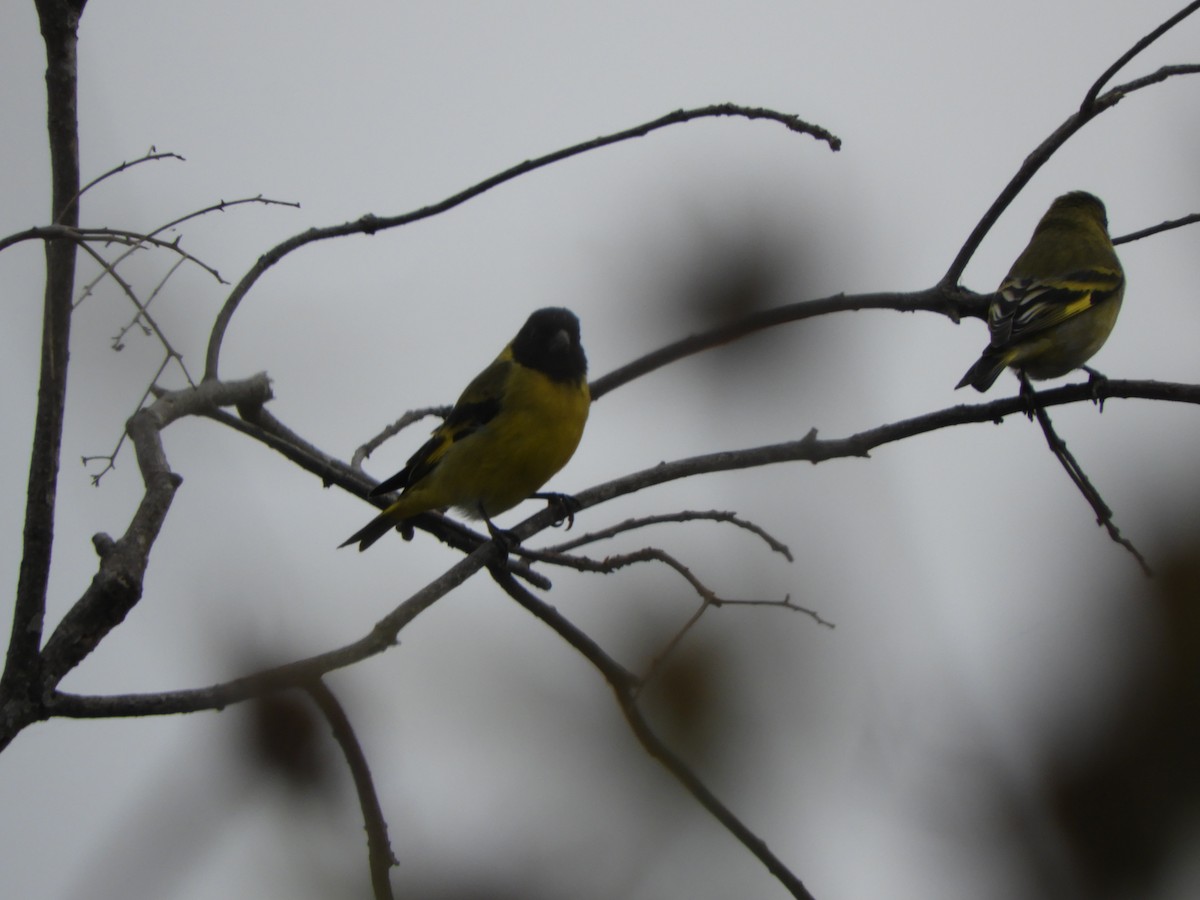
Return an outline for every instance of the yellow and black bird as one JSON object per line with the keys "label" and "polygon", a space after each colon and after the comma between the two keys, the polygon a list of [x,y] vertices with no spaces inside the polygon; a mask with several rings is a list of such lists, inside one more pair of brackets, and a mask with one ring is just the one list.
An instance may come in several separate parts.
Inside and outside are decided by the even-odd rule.
{"label": "yellow and black bird", "polygon": [[1075,191],[1056,198],[1035,228],[1029,244],[1010,268],[987,312],[991,341],[978,361],[967,372],[955,388],[970,385],[983,393],[1007,366],[1037,380],[1058,377],[1084,365],[1106,341],[1115,324],[1125,289],[1124,274],[1107,229],[1105,205],[1089,192]]}
{"label": "yellow and black bird", "polygon": [[491,528],[491,519],[531,496],[569,461],[581,439],[590,405],[586,358],[581,344],[579,320],[565,308],[546,308],[535,311],[496,359],[468,385],[443,423],[433,431],[432,436],[408,461],[403,470],[380,483],[370,494],[375,496],[401,489],[398,499],[340,546],[355,544],[363,551],[393,528],[419,513],[455,507],[471,518],[484,518]]}

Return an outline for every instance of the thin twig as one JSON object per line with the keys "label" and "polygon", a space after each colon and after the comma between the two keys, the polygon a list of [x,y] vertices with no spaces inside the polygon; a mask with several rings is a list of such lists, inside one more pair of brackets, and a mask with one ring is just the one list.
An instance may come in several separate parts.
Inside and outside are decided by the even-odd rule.
{"label": "thin twig", "polygon": [[[835,627],[815,611],[792,603],[790,596],[781,601],[722,598],[700,580],[691,569],[665,550],[655,547],[647,547],[627,553],[610,556],[598,561],[589,557],[563,553],[559,547],[546,550],[519,548],[515,551],[524,558],[574,569],[578,571],[599,574],[610,574],[624,568],[644,562],[659,562],[669,567],[683,578],[700,598],[700,605],[696,611],[652,661],[638,688],[650,680],[664,661],[709,608],[727,605],[772,606],[789,609],[806,614],[819,624],[830,628]],[[668,520],[672,517],[653,517]]]}
{"label": "thin twig", "polygon": [[628,519],[611,526],[581,535],[573,539],[544,548],[547,553],[562,553],[630,531],[658,524],[692,521],[712,521],[730,524],[750,532],[763,540],[771,550],[782,555],[790,562],[794,560],[789,548],[753,522],[739,518],[734,512],[713,510],[705,511],[687,511]]}
{"label": "thin twig", "polygon": [[[260,194],[254,197],[242,198],[232,201],[221,201],[172,220],[146,233],[150,238],[188,221],[215,212],[222,212],[227,208],[243,204],[258,203],[265,205],[276,205],[301,208],[298,202],[276,200],[264,197]],[[76,308],[92,293],[96,286],[106,275],[107,271],[101,271],[95,278],[85,284],[74,304]],[[131,255],[145,248],[145,243],[133,243],[111,263],[113,269]],[[172,271],[180,265],[178,261]]]}
{"label": "thin twig", "polygon": [[702,601],[692,614],[676,632],[667,643],[650,661],[636,688],[638,695],[655,678],[664,663],[682,642],[684,638],[698,623],[703,616],[712,605],[707,601]]}
{"label": "thin twig", "polygon": [[759,606],[769,606],[796,611],[809,616],[818,624],[831,630],[835,628],[835,624],[825,619],[814,610],[794,604],[789,594],[782,600],[763,600],[718,598],[714,595],[710,598],[704,598],[696,610],[650,662],[638,685],[638,691],[643,690],[653,679],[666,661],[686,636],[710,608],[718,608],[728,605]]}
{"label": "thin twig", "polygon": [[806,615],[819,625],[832,630],[836,628],[836,623],[821,616],[819,612],[811,608],[802,606],[793,602],[790,593],[781,600],[750,599],[740,598],[726,598],[721,601],[722,605],[735,606],[759,606],[776,607],[791,610]]}
{"label": "thin twig", "polygon": [[284,206],[300,210],[301,204],[295,201],[285,201],[264,197],[261,193],[252,197],[239,198],[232,201],[221,200],[208,206],[186,214],[161,225],[148,233],[152,236],[173,228],[192,219],[202,217],[214,212],[222,212],[231,207],[247,204],[260,204],[268,206]]}
{"label": "thin twig", "polygon": [[1178,219],[1171,220],[1127,234],[1112,238],[1113,245],[1118,245],[1142,239],[1157,234],[1195,223],[1200,221],[1200,213],[1193,213]]}
{"label": "thin twig", "polygon": [[1032,403],[1032,409],[1037,418],[1049,447],[1072,481],[1096,514],[1098,524],[1104,526],[1113,541],[1126,548],[1136,559],[1146,576],[1150,577],[1153,573],[1145,558],[1129,539],[1125,538],[1115,524],[1112,510],[1105,502],[1065,443],[1057,433],[1047,412],[1037,401],[1038,395],[1022,372],[1021,377],[1026,396]]}
{"label": "thin twig", "polygon": [[156,152],[153,146],[144,157],[135,160],[122,162],[117,166],[98,176],[78,190],[73,200],[77,200],[86,192],[108,178],[140,164],[148,162],[169,159],[181,161],[186,161],[184,157],[174,152]]}
{"label": "thin twig", "polygon": [[1101,90],[1115,75],[1123,67],[1165,33],[1200,8],[1200,0],[1195,0],[1142,38],[1112,64],[1095,82],[1085,96],[1080,108],[1082,112],[1094,106]]}
{"label": "thin twig", "polygon": [[[184,264],[185,260],[177,259],[167,272],[151,291],[143,305],[146,309],[154,301],[171,276]],[[123,349],[123,339],[128,332],[138,325],[139,321],[146,321],[140,308],[137,314],[112,338],[112,348],[117,351]],[[184,368],[184,373],[189,384],[194,385],[194,381]],[[143,333],[146,333],[149,322],[143,328]]]}
{"label": "thin twig", "polygon": [[40,240],[48,242],[69,241],[82,245],[88,243],[116,244],[134,248],[149,245],[174,252],[203,270],[221,284],[228,284],[216,269],[183,249],[178,240],[168,241],[142,233],[123,229],[70,227],[57,225],[39,226],[0,239],[0,251],[23,241]]}
{"label": "thin twig", "polygon": [[[128,436],[128,428],[122,432],[111,453],[107,455],[99,455],[83,456],[81,461],[85,466],[96,460],[107,460],[105,468],[91,476],[92,486],[98,486],[104,475],[115,468],[116,459]],[[161,362],[158,369],[136,405],[137,409],[141,409],[148,399],[153,395],[160,393],[157,387],[158,380],[172,360],[176,359],[182,367],[182,361],[168,353]],[[184,375],[187,376],[186,368]]]}
{"label": "thin twig", "polygon": [[720,605],[721,599],[709,588],[685,565],[670,554],[660,548],[646,547],[629,553],[619,554],[605,558],[591,571],[607,574],[639,563],[655,561],[663,564],[672,569],[688,583],[706,605]]}
{"label": "thin twig", "polygon": [[94,260],[108,271],[110,276],[120,287],[137,310],[138,314],[152,330],[164,348],[168,357],[178,360],[180,366],[190,386],[196,386],[182,360],[182,355],[176,351],[165,334],[154,319],[149,313],[145,305],[137,296],[131,285],[126,282],[122,277],[112,270],[108,263],[95,249],[86,244],[81,244],[82,249],[92,256]]}
{"label": "thin twig", "polygon": [[396,421],[387,426],[383,430],[356,449],[350,460],[351,467],[358,471],[362,471],[362,463],[372,452],[389,439],[416,422],[427,417],[436,416],[444,419],[449,413],[452,407],[443,405],[427,407],[408,411]]}
{"label": "thin twig", "polygon": [[369,868],[375,900],[392,900],[393,894],[389,875],[391,867],[399,864],[391,848],[386,824],[367,760],[347,715],[336,697],[322,680],[316,679],[304,687],[329,723],[334,737],[342,751],[354,781],[367,835]]}
{"label": "thin twig", "polygon": [[1144,75],[1122,84],[1108,92],[1100,98],[1101,102],[1105,102],[1105,98],[1109,98],[1108,105],[1114,105],[1125,96],[1129,94],[1163,82],[1170,78],[1182,75],[1200,74],[1200,64],[1177,64],[1163,66],[1151,73]]}
{"label": "thin twig", "polygon": [[625,568],[645,562],[659,562],[672,569],[687,581],[703,602],[719,606],[723,601],[682,563],[664,550],[654,547],[646,547],[636,551],[610,556],[600,560],[574,554],[520,547],[513,551],[523,559],[552,564],[582,572],[596,574],[610,574]]}
{"label": "thin twig", "polygon": [[614,692],[619,706],[635,736],[647,753],[660,762],[677,781],[728,831],[749,850],[794,897],[803,900],[815,900],[800,879],[777,857],[770,851],[765,841],[747,827],[667,745],[651,728],[637,705],[637,679],[603,650],[599,645],[551,606],[545,603],[516,582],[512,576],[501,568],[493,567],[491,573],[496,582],[518,603],[550,627],[595,666]]}

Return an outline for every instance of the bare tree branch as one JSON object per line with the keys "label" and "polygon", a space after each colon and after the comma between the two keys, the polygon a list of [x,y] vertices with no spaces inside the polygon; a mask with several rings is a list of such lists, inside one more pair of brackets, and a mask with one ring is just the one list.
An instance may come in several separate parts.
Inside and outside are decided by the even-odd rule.
{"label": "bare tree branch", "polygon": [[[81,461],[84,466],[96,460],[104,460],[107,465],[99,472],[91,475],[92,486],[98,486],[104,475],[115,468],[116,458],[126,439],[129,435],[127,427],[121,434],[112,451],[106,455],[99,455],[83,456]],[[150,396],[154,395],[157,381],[173,358],[169,353],[161,362],[158,369],[137,404],[137,408],[141,409]]]}
{"label": "bare tree branch", "polygon": [[[119,351],[123,349],[125,335],[140,324],[143,332],[148,335],[161,332],[143,313],[161,292],[166,283],[184,264],[185,260],[181,258],[176,260],[147,296],[147,298],[127,324],[111,339],[111,346],[114,351]],[[188,384],[195,384],[183,363],[181,355],[172,353],[171,356],[177,356]],[[115,269],[116,260],[109,265]],[[75,307],[79,305],[80,300],[76,302]]]}
{"label": "bare tree branch", "polygon": [[124,161],[93,179],[81,188],[73,199],[77,200],[87,191],[109,178],[140,164],[154,161],[167,160],[187,161],[183,156],[173,152],[158,152],[152,146],[145,156],[131,161]]}
{"label": "bare tree branch", "polygon": [[[146,246],[158,247],[175,253],[205,271],[221,284],[228,284],[216,269],[181,248],[178,238],[168,241],[149,234],[121,229],[103,228],[82,228],[75,225],[55,224],[47,226],[38,226],[8,236],[0,240],[0,251],[21,242],[31,240],[41,240],[49,243],[67,241],[84,245],[90,242],[120,244],[136,250]],[[111,272],[111,267],[106,265],[106,271]]]}
{"label": "bare tree branch", "polygon": [[1165,33],[1200,8],[1200,0],[1195,0],[1138,41],[1124,54],[1120,57],[1100,76],[1087,93],[1081,105],[1081,110],[1086,110],[1094,106],[1101,90],[1123,67]]}
{"label": "bare tree branch", "polygon": [[451,407],[444,405],[417,409],[408,411],[397,420],[386,427],[355,450],[351,458],[350,466],[357,471],[361,471],[363,462],[376,449],[392,437],[408,427],[424,418],[432,416],[444,418],[449,414]]}
{"label": "bare tree branch", "polygon": [[814,900],[800,879],[777,857],[770,851],[765,841],[748,828],[655,733],[637,706],[638,679],[608,655],[600,646],[557,611],[522,587],[503,569],[491,567],[493,578],[516,602],[550,627],[595,666],[613,690],[619,706],[635,736],[647,753],[660,762],[677,781],[727,830],[767,867],[793,897]]}
{"label": "bare tree branch", "polygon": [[[0,712],[0,734],[20,727],[36,715],[40,681],[39,648],[43,634],[47,585],[49,580],[68,368],[71,309],[76,260],[74,243],[52,240],[45,245],[46,282],[43,306],[43,325],[37,405],[27,486],[23,544],[11,633],[5,667],[0,679],[0,697],[6,700]],[[80,172],[77,115],[77,30],[84,3],[64,0],[37,0],[36,4],[47,55],[47,111],[52,189],[51,218],[70,227],[77,225]]]}
{"label": "bare tree branch", "polygon": [[[367,636],[340,648],[207,688],[171,692],[99,697],[55,693],[46,703],[40,716],[101,717],[160,715],[219,708],[279,688],[302,687],[307,681],[386,650],[407,623],[483,566],[501,558],[494,543],[445,517],[430,517],[415,523],[449,542],[473,542],[471,554],[381,619]],[[865,457],[876,447],[943,428],[971,423],[1000,422],[1008,415],[1024,416],[1028,408],[1025,398],[1018,395],[981,404],[956,406],[871,429],[840,439],[819,439],[814,430],[800,440],[702,455],[665,463],[601,484],[575,495],[582,509],[595,506],[612,498],[695,475],[797,461],[816,463],[834,458]],[[1200,385],[1184,385],[1153,381],[1107,380],[1093,384],[1086,382],[1039,392],[1038,403],[1049,407],[1095,399],[1138,398],[1200,405]],[[521,542],[553,525],[558,511],[547,507],[510,529]],[[326,456],[313,458],[294,448],[288,450],[278,438],[266,441],[310,471],[329,472]],[[370,483],[341,463],[347,489],[366,491]],[[438,533],[437,521],[455,527]]]}
{"label": "bare tree branch", "polygon": [[43,717],[98,718],[169,715],[206,710],[215,710],[285,688],[303,688],[314,679],[384,652],[396,645],[399,634],[412,620],[485,566],[502,558],[498,547],[486,541],[475,551],[408,598],[376,623],[366,636],[348,645],[205,688],[154,693],[102,696],[83,696],[60,692],[53,692],[45,702]]}
{"label": "bare tree branch", "polygon": [[[0,679],[0,751],[28,723],[52,717],[93,718],[167,714],[214,709],[290,686],[306,690],[326,717],[353,776],[368,835],[369,862],[375,898],[391,898],[390,867],[396,864],[367,761],[347,715],[321,677],[391,648],[410,621],[485,566],[505,592],[588,659],[606,679],[635,737],[701,805],[763,863],[794,897],[811,898],[805,886],[655,733],[636,702],[641,688],[709,607],[732,603],[773,605],[803,611],[829,626],[818,614],[785,601],[722,599],[680,560],[656,546],[600,561],[554,554],[653,524],[694,519],[721,521],[752,532],[790,560],[788,548],[759,527],[726,512],[686,512],[629,520],[544,551],[518,550],[525,559],[509,559],[506,546],[438,514],[421,515],[414,523],[467,555],[435,580],[401,602],[358,641],[333,650],[206,688],[120,696],[81,696],[57,691],[62,679],[93,651],[141,599],[146,566],[182,479],[169,468],[161,431],[179,417],[205,415],[251,436],[329,483],[365,497],[373,484],[361,464],[374,448],[414,419],[412,413],[358,449],[348,464],[333,458],[276,419],[263,405],[272,397],[266,374],[239,382],[219,382],[218,366],[224,335],[239,304],[263,273],[293,251],[313,242],[353,234],[371,234],[443,213],[517,177],[576,155],[702,117],[727,116],[771,120],[840,149],[840,140],[824,129],[772,110],[723,104],[678,112],[518,164],[431,206],[388,218],[373,216],[296,235],[265,253],[230,292],[212,327],[201,385],[194,384],[181,359],[148,311],[149,305],[183,262],[193,262],[224,284],[219,272],[157,234],[193,217],[243,202],[275,203],[260,197],[209,206],[144,234],[114,229],[79,229],[78,199],[91,187],[140,163],[182,156],[154,152],[117,166],[80,188],[76,103],[76,30],[86,0],[35,0],[47,49],[53,224],[0,239],[0,251],[23,240],[43,240],[47,267],[38,409],[27,491],[24,545],[7,663]],[[126,423],[146,490],[122,537],[99,534],[92,539],[101,562],[91,583],[42,645],[63,421],[77,244],[95,258],[102,271],[84,290],[80,302],[103,277],[111,276],[137,309],[117,339],[141,323],[162,342],[166,355],[142,402],[156,396]],[[1200,6],[1197,0],[1136,43],[1094,82],[1075,113],[1035,149],[978,223],[939,284],[927,291],[828,297],[764,311],[673,343],[593,382],[594,399],[660,366],[761,330],[831,312],[862,309],[924,310],[948,316],[982,316],[988,298],[956,286],[965,266],[1003,210],[1058,148],[1093,118],[1137,90],[1179,75],[1200,73],[1200,65],[1170,66],[1101,92],[1134,57]],[[615,662],[595,641],[516,581],[518,576],[548,589],[550,581],[530,568],[529,559],[605,572],[646,560],[667,564],[697,592],[701,603],[641,679]],[[956,406],[835,439],[819,439],[815,428],[799,440],[701,455],[659,465],[589,489],[577,497],[582,509],[680,477],[787,462],[866,456],[877,447],[941,428],[1028,412],[1028,399],[1019,396],[971,406]],[[1141,554],[1116,530],[1111,511],[1054,429],[1045,406],[1123,396],[1200,404],[1200,387],[1141,381],[1105,381],[1059,388],[1036,395],[1036,414],[1050,447],[1111,535],[1149,569]],[[168,249],[180,257],[144,302],[116,268],[135,251],[149,247]],[[526,539],[549,527],[560,513],[549,506],[518,525],[513,534]],[[191,386],[183,391],[164,391],[155,382],[174,358]],[[1200,220],[1194,215],[1116,239],[1119,244]],[[116,243],[128,248],[111,262],[93,244]],[[223,408],[236,405],[240,419]]]}
{"label": "bare tree branch", "polygon": [[[222,212],[230,207],[253,203],[300,208],[300,203],[270,199],[260,194],[254,197],[242,198],[232,201],[222,200],[216,203],[176,218],[147,232],[146,236],[152,238],[187,221],[215,212]],[[91,294],[98,282],[104,278],[108,271],[103,271],[85,285],[75,303],[76,308]],[[146,247],[144,242],[130,244],[125,251],[110,264],[113,269],[130,256]],[[165,283],[167,277],[176,270],[187,257],[181,257],[160,284]],[[3,249],[4,242],[0,240],[0,249]]]}
{"label": "bare tree branch", "polygon": [[684,624],[651,661],[641,680],[643,686],[652,680],[665,662],[691,630],[710,609],[728,605],[757,606],[768,606],[790,610],[806,615],[818,625],[832,630],[836,627],[834,623],[824,618],[815,610],[794,604],[789,594],[782,600],[761,600],[730,598],[719,598],[715,594],[708,597],[703,597],[699,606]]}
{"label": "bare tree branch", "polygon": [[[669,567],[683,578],[700,598],[700,605],[695,612],[651,662],[649,669],[639,682],[643,685],[649,681],[685,636],[710,608],[732,605],[749,605],[772,606],[793,610],[807,615],[819,624],[831,628],[835,627],[814,610],[796,605],[788,597],[781,601],[721,598],[688,567],[671,554],[657,547],[646,547],[635,551],[608,556],[600,560],[588,557],[563,553],[561,544],[545,550],[534,550],[519,548],[515,551],[525,558],[596,574],[609,574],[642,562],[659,562]],[[675,514],[625,522],[597,534],[606,537],[628,530],[627,525],[647,523],[649,519],[674,522],[680,514]],[[718,514],[721,521],[744,525],[731,514]],[[712,518],[712,515],[693,514],[692,518]],[[588,535],[583,538],[588,543],[599,537]],[[783,547],[783,554],[791,561],[791,554]],[[770,545],[771,539],[765,538]]]}
{"label": "bare tree branch", "polygon": [[117,274],[106,260],[88,244],[84,243],[80,245],[100,265],[119,286],[136,309],[138,317],[144,321],[163,346],[169,359],[175,359],[179,364],[189,384],[195,385],[183,362],[182,355],[174,349],[166,335],[146,309],[147,305],[138,298],[133,288],[121,276]]}
{"label": "bare tree branch", "polygon": [[606,393],[641,376],[680,359],[733,341],[771,327],[837,312],[885,309],[906,312],[926,311],[940,313],[957,322],[962,315],[981,317],[986,315],[987,297],[956,286],[942,284],[925,290],[913,292],[889,292],[849,295],[839,294],[817,299],[805,300],[757,312],[698,334],[689,336],[650,353],[591,382],[590,388],[593,401],[600,399]]}
{"label": "bare tree branch", "polygon": [[1098,93],[1116,72],[1173,26],[1200,8],[1200,0],[1196,0],[1136,43],[1124,54],[1092,85],[1077,111],[1070,116],[1026,158],[1016,173],[999,194],[972,231],[941,280],[942,285],[957,283],[971,258],[988,232],[1024,186],[1063,144],[1095,117],[1115,105],[1129,93],[1177,75],[1200,73],[1200,66],[1191,65],[1164,67],[1153,74],[1113,88],[1102,95]]}
{"label": "bare tree branch", "polygon": [[[871,450],[884,445],[944,428],[971,423],[1000,422],[1007,416],[1025,414],[1027,407],[1023,397],[1017,395],[984,403],[958,405],[904,420],[871,428],[845,438],[819,439],[815,428],[802,439],[744,449],[716,452],[660,464],[588,489],[573,495],[583,509],[619,496],[694,475],[800,461],[816,463],[835,458],[868,457]],[[1095,399],[1135,398],[1200,404],[1200,386],[1153,381],[1107,380],[1093,384],[1085,382],[1038,392],[1039,403],[1048,407]],[[540,513],[515,529],[524,537],[524,525],[537,522],[545,515],[548,523],[551,516]]]}
{"label": "bare tree branch", "polygon": [[1158,225],[1149,227],[1117,237],[1113,238],[1114,246],[1142,239],[1157,234],[1195,223],[1200,221],[1200,213],[1194,213],[1180,218],[1163,222]]}
{"label": "bare tree branch", "polygon": [[828,144],[833,151],[840,149],[840,139],[821,127],[807,123],[795,116],[768,109],[743,107],[733,104],[719,104],[696,109],[680,110],[635,127],[580,143],[513,166],[435,204],[407,213],[390,217],[364,216],[357,220],[334,226],[310,229],[283,242],[265,253],[235,287],[219,313],[212,331],[206,357],[205,379],[217,379],[220,350],[226,329],[241,300],[261,275],[292,251],[313,242],[354,234],[372,235],[380,231],[405,225],[443,213],[517,177],[568,158],[616,143],[644,136],[658,129],[702,118],[731,116],[776,121],[794,132],[809,135]]}
{"label": "bare tree branch", "polygon": [[95,649],[112,628],[120,623],[141,597],[143,577],[155,541],[182,479],[169,468],[160,432],[178,417],[196,414],[212,406],[233,404],[244,398],[269,396],[269,383],[264,375],[234,383],[210,383],[180,391],[165,394],[130,418],[127,428],[134,447],[146,492],[124,535],[116,541],[101,535],[94,540],[101,558],[99,570],[87,590],[67,613],[47,641],[41,657],[44,689],[54,688],[65,675]]}
{"label": "bare tree branch", "polygon": [[317,679],[306,686],[306,690],[330,724],[334,737],[342,751],[355,784],[367,834],[369,867],[375,900],[392,900],[393,896],[390,880],[390,868],[398,864],[390,845],[386,822],[377,795],[368,763],[349,719],[336,697],[322,680]]}
{"label": "bare tree branch", "polygon": [[706,511],[688,511],[676,512],[629,519],[606,528],[587,533],[543,549],[546,554],[559,554],[634,530],[658,524],[703,520],[731,524],[754,534],[764,541],[771,550],[782,555],[790,562],[794,561],[789,548],[756,524],[740,518],[733,512],[712,510]]}
{"label": "bare tree branch", "polygon": [[1038,401],[1038,395],[1025,375],[1021,373],[1022,384],[1027,396],[1032,403],[1032,413],[1037,419],[1050,449],[1095,513],[1099,524],[1106,529],[1113,541],[1126,548],[1135,558],[1148,578],[1153,574],[1148,562],[1131,541],[1123,536],[1114,521],[1112,510],[1105,502],[1065,443],[1057,433],[1048,414]]}

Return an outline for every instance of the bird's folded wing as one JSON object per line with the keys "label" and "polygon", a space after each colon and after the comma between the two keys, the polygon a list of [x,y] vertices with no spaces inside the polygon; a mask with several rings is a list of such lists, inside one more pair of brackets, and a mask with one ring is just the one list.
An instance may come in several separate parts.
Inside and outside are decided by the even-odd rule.
{"label": "bird's folded wing", "polygon": [[404,469],[377,485],[372,496],[415,485],[433,471],[441,458],[453,444],[477,430],[491,420],[500,410],[503,391],[512,363],[504,359],[498,359],[474,379],[465,389],[446,420],[434,430],[433,434],[408,461]]}
{"label": "bird's folded wing", "polygon": [[1123,278],[1119,271],[1110,269],[1090,269],[1051,279],[1014,279],[1004,283],[989,312],[989,319],[993,335],[993,347],[1022,341],[1040,332],[1051,328],[1112,298],[1122,286]]}

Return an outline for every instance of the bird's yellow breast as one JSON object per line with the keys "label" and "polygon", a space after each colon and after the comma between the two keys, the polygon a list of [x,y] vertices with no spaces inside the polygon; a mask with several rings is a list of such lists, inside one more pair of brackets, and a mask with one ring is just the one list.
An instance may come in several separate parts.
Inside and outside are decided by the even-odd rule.
{"label": "bird's yellow breast", "polygon": [[514,365],[504,389],[499,412],[485,424],[452,444],[442,455],[433,471],[404,494],[392,508],[392,513],[402,518],[430,509],[456,507],[469,517],[494,516],[511,508],[538,490],[569,461],[581,439],[591,403],[586,380],[559,383],[532,369]]}

